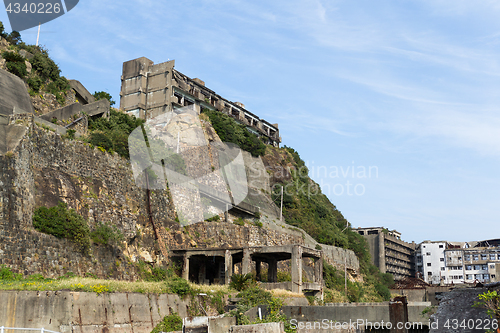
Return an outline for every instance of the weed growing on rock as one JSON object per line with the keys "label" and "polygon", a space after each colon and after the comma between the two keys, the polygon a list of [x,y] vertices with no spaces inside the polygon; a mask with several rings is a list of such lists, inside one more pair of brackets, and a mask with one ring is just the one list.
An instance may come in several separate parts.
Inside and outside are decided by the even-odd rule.
{"label": "weed growing on rock", "polygon": [[169,332],[178,331],[182,330],[182,323],[183,325],[182,318],[176,313],[174,312],[169,315],[164,317],[162,321],[150,332],[152,333],[156,333]]}

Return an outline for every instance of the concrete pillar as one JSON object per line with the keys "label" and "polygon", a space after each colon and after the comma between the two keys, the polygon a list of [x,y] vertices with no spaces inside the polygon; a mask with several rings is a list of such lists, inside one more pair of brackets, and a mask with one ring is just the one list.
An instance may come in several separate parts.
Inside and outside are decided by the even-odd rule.
{"label": "concrete pillar", "polygon": [[250,251],[248,248],[244,248],[243,250],[242,269],[242,274],[247,274],[251,272],[251,262]]}
{"label": "concrete pillar", "polygon": [[317,258],[314,264],[314,281],[318,283],[322,284],[323,278],[323,256],[319,257],[321,258]]}
{"label": "concrete pillar", "polygon": [[408,323],[408,315],[407,300],[405,296],[401,297],[395,297],[394,300],[389,303],[389,312],[390,322],[392,323],[392,327],[390,331],[392,333],[406,333],[409,331],[403,327],[398,329],[397,324],[400,323]]}
{"label": "concrete pillar", "polygon": [[184,259],[182,274],[182,278],[189,281],[189,258],[187,254],[185,254]]}
{"label": "concrete pillar", "polygon": [[379,263],[379,268],[381,272],[382,273],[386,273],[385,251],[385,244],[384,239],[385,241],[384,235],[386,235],[382,232],[381,231],[378,235],[378,239],[379,251],[378,255]]}
{"label": "concrete pillar", "polygon": [[233,273],[233,262],[231,252],[228,250],[226,250],[225,253],[225,284],[229,284],[231,280],[231,277]]}
{"label": "concrete pillar", "polygon": [[204,261],[200,263],[198,274],[198,283],[201,284],[205,284],[206,276],[206,262]]}
{"label": "concrete pillar", "polygon": [[259,260],[257,261],[256,262],[256,279],[257,281],[261,281],[261,261]]}
{"label": "concrete pillar", "polygon": [[297,245],[292,247],[291,268],[292,291],[298,293],[302,292],[302,247]]}
{"label": "concrete pillar", "polygon": [[276,259],[269,259],[268,264],[268,282],[277,282],[277,263],[278,263]]}

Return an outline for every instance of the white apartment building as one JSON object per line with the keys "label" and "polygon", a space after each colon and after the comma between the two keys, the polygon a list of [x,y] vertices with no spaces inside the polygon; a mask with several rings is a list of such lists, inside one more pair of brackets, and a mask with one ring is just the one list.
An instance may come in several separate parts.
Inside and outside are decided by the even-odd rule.
{"label": "white apartment building", "polygon": [[452,284],[475,283],[479,282],[483,283],[496,282],[500,280],[500,247],[478,247],[470,248],[468,243],[457,243],[442,241],[425,241],[417,247],[415,260],[416,262],[416,269],[420,274],[421,278],[430,284]]}
{"label": "white apartment building", "polygon": [[444,281],[446,269],[445,266],[445,257],[444,252],[447,247],[447,241],[425,241],[418,245],[416,253],[416,271],[421,273],[421,278],[430,284],[441,284],[441,281]]}

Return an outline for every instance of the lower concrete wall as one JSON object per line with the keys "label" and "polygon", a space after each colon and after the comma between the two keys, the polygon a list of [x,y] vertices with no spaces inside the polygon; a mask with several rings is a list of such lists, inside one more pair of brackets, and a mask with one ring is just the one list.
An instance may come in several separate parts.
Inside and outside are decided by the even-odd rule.
{"label": "lower concrete wall", "polygon": [[63,333],[68,332],[95,333],[148,333],[167,315],[176,312],[182,317],[187,317],[187,303],[175,295],[164,294],[160,295],[133,293],[108,293],[99,295],[95,293],[62,291],[0,291],[0,297],[2,304],[0,308],[0,326],[32,328],[43,328]]}
{"label": "lower concrete wall", "polygon": [[268,323],[251,325],[247,325],[233,326],[232,328],[232,332],[235,333],[283,333],[284,331],[284,325],[281,321],[280,323]]}
{"label": "lower concrete wall", "polygon": [[436,295],[444,292],[448,292],[452,287],[436,286],[438,287],[428,287],[425,289],[390,289],[390,293],[399,295],[406,296],[409,302],[431,302],[431,305],[438,305],[438,300],[436,299]]}
{"label": "lower concrete wall", "polygon": [[195,332],[199,333],[203,332],[216,333],[227,333],[231,331],[232,326],[236,325],[236,317],[204,317],[192,317],[184,318],[183,323],[183,331],[187,333]]}
{"label": "lower concrete wall", "polygon": [[[361,320],[372,322],[390,322],[390,317],[389,302],[383,302],[379,303],[330,303],[326,306],[285,306],[281,309],[288,318],[300,321],[306,320],[310,322],[321,322],[326,319],[342,322],[354,322]],[[431,305],[430,302],[410,302],[408,305],[408,322],[428,324],[428,318],[422,315],[422,311]]]}

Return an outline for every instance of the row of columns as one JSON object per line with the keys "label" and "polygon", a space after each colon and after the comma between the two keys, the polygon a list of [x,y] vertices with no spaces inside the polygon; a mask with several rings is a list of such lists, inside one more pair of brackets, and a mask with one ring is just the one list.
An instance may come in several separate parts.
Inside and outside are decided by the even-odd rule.
{"label": "row of columns", "polygon": [[[302,246],[293,246],[291,256],[291,274],[292,292],[302,293],[302,288],[303,250]],[[225,272],[225,284],[229,284],[233,273],[233,256],[230,250],[226,250],[224,254]],[[243,248],[242,267],[242,274],[247,274],[251,272],[251,267],[252,260],[251,256],[252,252],[249,248]],[[278,260],[276,259],[270,258],[265,260],[268,264],[268,282],[277,282],[277,272]],[[322,283],[323,265],[322,258],[317,258],[314,267],[314,279],[316,283]],[[184,257],[182,276],[184,279],[189,280],[189,268],[190,256],[186,253]],[[256,264],[256,271],[257,277],[260,277],[262,260],[255,260]]]}

